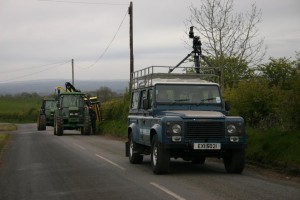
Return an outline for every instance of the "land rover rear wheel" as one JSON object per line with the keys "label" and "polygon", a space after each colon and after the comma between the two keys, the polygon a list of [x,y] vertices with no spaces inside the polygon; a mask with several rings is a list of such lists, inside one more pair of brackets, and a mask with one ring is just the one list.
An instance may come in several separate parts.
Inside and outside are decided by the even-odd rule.
{"label": "land rover rear wheel", "polygon": [[137,145],[133,140],[133,136],[131,133],[129,137],[130,138],[129,143],[129,159],[130,163],[134,164],[138,164],[142,163],[143,159],[143,155],[140,155],[137,151]]}
{"label": "land rover rear wheel", "polygon": [[169,150],[163,148],[163,146],[159,143],[157,135],[154,135],[152,140],[151,153],[151,163],[152,169],[155,174],[163,174],[168,173],[169,169],[170,159],[170,154]]}

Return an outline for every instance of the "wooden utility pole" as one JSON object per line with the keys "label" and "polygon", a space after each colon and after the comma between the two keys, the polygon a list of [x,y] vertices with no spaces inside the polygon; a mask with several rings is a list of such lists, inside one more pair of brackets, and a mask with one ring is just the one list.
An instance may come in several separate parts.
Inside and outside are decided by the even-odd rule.
{"label": "wooden utility pole", "polygon": [[132,83],[132,78],[134,70],[134,63],[133,46],[133,5],[131,1],[130,4],[130,5],[128,9],[128,13],[130,18],[130,26],[129,30],[130,40],[130,88]]}
{"label": "wooden utility pole", "polygon": [[72,70],[72,84],[74,87],[74,59],[71,60]]}

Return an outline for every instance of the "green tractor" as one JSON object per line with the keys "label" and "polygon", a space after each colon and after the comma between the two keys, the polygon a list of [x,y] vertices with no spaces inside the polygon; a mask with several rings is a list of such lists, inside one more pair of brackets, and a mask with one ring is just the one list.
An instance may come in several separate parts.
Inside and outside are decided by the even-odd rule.
{"label": "green tractor", "polygon": [[40,109],[38,114],[37,125],[37,129],[38,131],[42,130],[46,130],[46,126],[53,126],[54,122],[54,111],[56,107],[57,103],[57,101],[53,98],[44,98],[42,102],[42,105]]}
{"label": "green tractor", "polygon": [[54,135],[60,136],[64,134],[64,130],[73,130],[80,129],[82,135],[90,135],[91,129],[91,121],[88,104],[86,100],[85,94],[74,88],[71,84],[67,82],[66,85],[66,91],[62,92],[58,91],[58,98],[57,107],[54,114]]}

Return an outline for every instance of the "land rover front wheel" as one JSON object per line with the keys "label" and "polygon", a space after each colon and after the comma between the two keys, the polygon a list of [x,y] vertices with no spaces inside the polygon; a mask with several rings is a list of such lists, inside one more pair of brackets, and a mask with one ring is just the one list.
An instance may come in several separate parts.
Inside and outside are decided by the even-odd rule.
{"label": "land rover front wheel", "polygon": [[240,149],[238,150],[233,150],[223,157],[224,165],[227,172],[228,173],[240,173],[243,171],[245,164],[245,151],[244,149]]}
{"label": "land rover front wheel", "polygon": [[136,144],[133,140],[133,136],[134,135],[130,134],[129,139],[129,159],[130,163],[134,164],[138,164],[142,163],[143,159],[143,155],[140,155],[137,150],[137,145],[139,144]]}
{"label": "land rover front wheel", "polygon": [[170,155],[169,150],[163,148],[163,146],[159,143],[157,135],[154,135],[152,140],[151,153],[151,163],[152,169],[155,174],[161,174],[168,173],[169,169],[170,159]]}

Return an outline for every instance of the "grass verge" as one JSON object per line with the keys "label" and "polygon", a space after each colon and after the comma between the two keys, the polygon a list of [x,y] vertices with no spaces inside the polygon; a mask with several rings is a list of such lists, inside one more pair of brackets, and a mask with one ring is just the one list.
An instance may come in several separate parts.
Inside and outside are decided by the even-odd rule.
{"label": "grass verge", "polygon": [[17,130],[17,126],[14,124],[4,123],[0,123],[0,131],[10,131]]}
{"label": "grass verge", "polygon": [[247,148],[246,152],[247,160],[256,164],[263,166],[275,168],[294,173],[300,175],[300,135],[299,131],[295,131],[283,132],[275,129],[265,130],[261,130],[247,128]]}
{"label": "grass verge", "polygon": [[10,137],[10,134],[5,133],[5,131],[10,131],[17,130],[17,126],[15,124],[1,123],[0,124],[0,132],[1,130],[0,135],[0,157],[1,155],[1,154],[6,143]]}
{"label": "grass verge", "polygon": [[100,122],[102,123],[97,126],[97,132],[100,134],[104,135],[108,135],[121,138],[122,139],[126,138],[127,134],[127,126],[126,122],[114,120],[108,120],[110,121],[106,121]]}
{"label": "grass verge", "polygon": [[0,133],[0,157],[1,155],[1,154],[6,143],[10,137],[10,135],[5,133]]}

